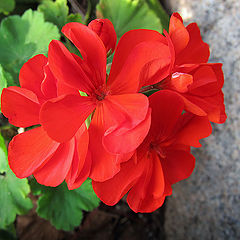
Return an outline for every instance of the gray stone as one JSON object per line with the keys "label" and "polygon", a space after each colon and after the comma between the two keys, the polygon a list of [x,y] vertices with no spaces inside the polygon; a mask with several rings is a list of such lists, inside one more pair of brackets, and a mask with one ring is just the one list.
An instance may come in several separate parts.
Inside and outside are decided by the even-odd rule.
{"label": "gray stone", "polygon": [[193,151],[197,161],[195,171],[191,177],[173,186],[173,195],[167,199],[167,204],[165,226],[166,235],[168,240],[188,239],[215,240],[225,239],[230,240],[240,239],[240,0],[170,0],[165,2],[171,12],[178,11],[183,17],[186,24],[193,22],[197,22],[200,27],[204,41],[210,45],[211,53],[210,62],[222,62],[225,76],[225,85],[223,89],[225,96],[225,101],[228,118],[225,124],[221,125],[214,124],[213,134],[203,142],[203,147]]}

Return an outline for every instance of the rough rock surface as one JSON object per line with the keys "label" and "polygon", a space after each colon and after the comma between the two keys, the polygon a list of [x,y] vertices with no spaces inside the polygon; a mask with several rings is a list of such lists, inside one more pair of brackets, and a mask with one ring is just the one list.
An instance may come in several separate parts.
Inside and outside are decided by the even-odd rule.
{"label": "rough rock surface", "polygon": [[203,148],[195,150],[195,154],[197,161],[195,170],[193,174],[189,179],[179,183],[173,187],[173,196],[168,198],[167,207],[165,215],[165,227],[166,235],[168,240],[189,239],[219,240],[226,239],[231,240],[240,239],[240,0],[166,0],[165,4],[171,12],[178,11],[183,16],[185,23],[196,22],[199,24],[204,40],[210,45],[211,53],[210,62],[222,62],[225,76],[225,84],[224,88],[226,109],[228,116],[226,123],[222,125],[218,125],[214,124],[213,134],[207,140],[203,141]]}

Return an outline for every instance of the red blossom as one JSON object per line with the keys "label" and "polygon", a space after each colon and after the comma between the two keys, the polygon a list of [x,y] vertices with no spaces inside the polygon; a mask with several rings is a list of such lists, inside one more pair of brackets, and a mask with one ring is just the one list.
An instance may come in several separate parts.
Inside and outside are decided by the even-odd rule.
{"label": "red blossom", "polygon": [[143,66],[156,56],[153,46],[160,50],[163,44],[150,40],[150,42],[139,42],[137,38],[132,36],[131,31],[125,34],[120,40],[116,49],[109,77],[106,74],[106,50],[102,41],[96,33],[89,28],[79,23],[69,23],[63,27],[62,31],[67,38],[71,40],[81,53],[82,58],[68,51],[64,45],[59,41],[51,41],[48,55],[50,68],[56,78],[70,86],[87,94],[87,96],[66,95],[48,101],[42,106],[40,116],[40,121],[49,136],[59,142],[65,142],[72,138],[86,118],[92,113],[93,114],[89,130],[90,141],[89,148],[92,154],[92,165],[90,177],[95,180],[99,181],[103,181],[112,177],[120,170],[120,163],[127,160],[131,157],[132,153],[142,142],[148,132],[150,124],[150,115],[148,99],[145,95],[138,93],[140,76]]}
{"label": "red blossom", "polygon": [[[89,175],[91,164],[91,158],[89,154],[87,156],[88,148],[88,132],[84,122],[76,134],[68,141],[63,143],[56,142],[48,136],[41,126],[35,128],[15,136],[9,145],[8,152],[9,163],[10,167],[17,177],[24,178],[33,174],[39,183],[48,186],[57,186],[66,179],[69,189],[78,188]],[[76,96],[80,94],[76,90],[57,81],[50,71],[47,58],[43,55],[37,55],[24,64],[20,72],[19,79],[21,87],[11,87],[3,89],[1,100],[2,113],[8,118],[10,123],[20,127],[28,127],[40,124],[39,119],[39,112],[42,104],[48,100],[56,97],[60,95],[70,93]]]}
{"label": "red blossom", "polygon": [[[96,19],[87,26],[79,23],[67,23],[61,31],[76,47],[80,52],[79,56],[69,52],[63,43],[54,39],[49,46],[48,58],[42,55],[37,55],[24,64],[20,73],[20,87],[11,87],[3,89],[1,101],[2,111],[11,124],[21,127],[40,126],[15,136],[9,145],[9,165],[18,178],[23,178],[33,174],[39,183],[51,186],[56,186],[66,179],[69,189],[78,188],[87,177],[92,178],[94,191],[105,204],[114,205],[128,192],[127,202],[134,212],[152,212],[163,204],[165,197],[172,194],[171,185],[190,176],[196,160],[190,152],[190,147],[201,147],[199,140],[211,134],[211,126],[209,120],[218,123],[224,123],[226,116],[222,88],[224,80],[221,63],[208,63],[209,47],[202,40],[198,26],[194,24],[185,27],[179,14],[174,13],[170,19],[169,32],[164,31],[164,36],[155,31],[142,29],[130,31],[124,34],[117,45],[109,76],[106,72],[107,55],[115,50],[116,36],[112,23],[106,19]],[[141,93],[149,85],[161,90],[148,98]],[[86,128],[85,121],[88,117],[92,120],[88,129]]]}
{"label": "red blossom", "polygon": [[106,49],[106,53],[112,53],[114,52],[117,40],[117,36],[113,25],[110,20],[106,19],[94,19],[96,20],[92,20],[88,25],[88,27],[94,31],[100,38],[104,44],[104,45]]}
{"label": "red blossom", "polygon": [[162,205],[166,196],[171,195],[172,191],[171,185],[190,176],[194,168],[195,163],[195,159],[190,152],[190,146],[201,147],[199,140],[210,135],[211,131],[211,126],[207,117],[201,117],[188,113],[182,114],[184,107],[184,103],[181,97],[171,91],[163,90],[154,94],[149,97],[150,105],[152,109],[152,120],[151,127],[147,136],[141,145],[140,145],[131,159],[125,163],[122,163],[120,172],[110,179],[104,182],[99,182],[93,181],[93,189],[100,199],[107,205],[114,205],[128,192],[127,201],[131,209],[136,212],[152,212]]}
{"label": "red blossom", "polygon": [[[211,122],[221,123],[225,122],[227,116],[225,112],[224,99],[222,91],[224,80],[222,69],[222,64],[218,63],[207,63],[209,58],[209,46],[202,40],[199,29],[196,23],[192,23],[186,27],[183,25],[183,21],[181,17],[178,13],[174,13],[170,18],[169,33],[163,31],[166,37],[160,40],[169,50],[171,54],[171,61],[168,57],[162,60],[162,51],[158,52],[160,58],[148,63],[141,76],[141,86],[145,86],[154,84],[154,87],[160,89],[168,89],[178,93],[184,102],[186,110],[200,116],[207,116]],[[168,64],[166,65],[158,63],[159,59],[160,60]],[[153,30],[152,34],[156,34]]]}

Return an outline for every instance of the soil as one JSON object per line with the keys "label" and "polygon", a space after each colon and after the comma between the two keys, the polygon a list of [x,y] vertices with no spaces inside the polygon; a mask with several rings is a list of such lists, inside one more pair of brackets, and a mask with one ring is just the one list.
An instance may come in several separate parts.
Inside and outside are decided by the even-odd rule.
{"label": "soil", "polygon": [[113,207],[109,207],[103,204],[102,204],[96,209],[89,213],[85,212],[84,214],[84,218],[81,225],[71,232],[60,231],[55,229],[49,222],[39,217],[33,209],[28,215],[18,217],[16,222],[17,236],[19,240],[79,240],[77,239],[86,240],[156,240],[165,240],[164,227],[164,211],[166,202],[161,208],[154,212],[149,214],[135,214],[123,200]]}

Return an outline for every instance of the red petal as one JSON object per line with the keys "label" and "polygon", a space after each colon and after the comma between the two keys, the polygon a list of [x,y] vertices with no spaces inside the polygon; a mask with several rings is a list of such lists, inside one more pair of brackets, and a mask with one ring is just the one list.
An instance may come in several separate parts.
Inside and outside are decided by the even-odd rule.
{"label": "red petal", "polygon": [[[131,191],[128,195],[127,200],[129,207],[136,213],[140,212],[141,213],[150,213],[156,210],[162,206],[165,200],[166,195],[164,194],[159,198],[156,199],[151,196],[141,201],[143,202],[137,204],[140,204],[138,205],[137,206],[135,200],[134,195],[131,194]],[[170,195],[172,194],[167,194]],[[129,198],[132,197],[134,198]]]}
{"label": "red petal", "polygon": [[193,76],[193,83],[189,88],[189,93],[200,96],[211,96],[218,93],[219,92],[223,85],[223,73],[221,69],[222,65],[223,64],[206,64],[199,67],[194,71]]}
{"label": "red petal", "polygon": [[[159,33],[152,30],[141,29],[137,30],[133,30],[129,31],[122,36],[119,42],[114,56],[110,74],[108,81],[109,85],[114,92],[119,94],[124,92],[125,93],[131,93],[136,92],[139,86],[139,75],[142,67],[149,62],[158,58],[160,55],[156,48],[163,52],[167,51],[167,44],[165,38]],[[159,66],[164,63],[157,62],[158,67]]]}
{"label": "red petal", "polygon": [[[224,123],[226,121],[227,117],[225,110],[224,100],[224,96],[222,91],[220,91],[220,93],[215,96],[215,103],[216,101],[218,105],[219,103],[218,109],[215,113],[215,111],[211,113],[208,114],[209,120],[213,122],[220,123]],[[206,98],[207,101],[211,101],[210,98]]]}
{"label": "red petal", "polygon": [[179,150],[173,150],[167,152],[166,158],[162,160],[162,164],[166,177],[171,184],[173,184],[182,180],[189,177],[191,174],[194,168],[195,164],[195,159],[193,155],[188,152]]}
{"label": "red petal", "polygon": [[52,99],[44,103],[41,109],[40,114],[40,121],[43,127],[51,138],[59,142],[65,142],[71,139],[86,119],[91,113],[95,109],[95,104],[90,97],[84,97],[73,95],[69,95],[65,96],[62,96],[58,98]]}
{"label": "red petal", "polygon": [[159,58],[162,56],[160,55],[158,59],[153,60],[149,62],[142,68],[140,76],[140,86],[139,88],[146,86],[152,85],[162,81],[164,79],[169,75],[171,67],[170,62],[171,62],[170,59],[166,58],[163,55],[162,57],[164,58]]}
{"label": "red petal", "polygon": [[106,49],[106,53],[108,53],[111,49],[111,53],[114,52],[117,40],[117,36],[113,25],[110,20],[106,19],[94,19],[96,20],[92,20],[88,25],[88,27],[96,33],[100,38],[104,44]]}
{"label": "red petal", "polygon": [[105,131],[106,129],[105,136],[113,132],[113,131],[121,129],[123,132],[133,128],[139,124],[145,119],[148,112],[148,105],[149,107],[148,99],[146,96],[140,93],[136,93],[134,94],[112,95],[107,96],[104,100],[103,105],[104,117]]}
{"label": "red petal", "polygon": [[170,73],[171,73],[174,66],[175,62],[176,55],[174,46],[172,41],[167,31],[165,30],[163,30],[163,32],[166,37],[166,41],[169,48],[170,53],[171,57],[170,68]]}
{"label": "red petal", "polygon": [[74,151],[75,145],[75,140],[74,138],[70,141],[59,145],[58,149],[55,152],[47,161],[44,165],[39,167],[34,173],[34,176],[38,182],[39,183],[43,185],[55,187],[62,183],[64,180],[68,172],[72,162],[73,158]]}
{"label": "red petal", "polygon": [[177,54],[183,50],[187,45],[189,41],[189,34],[183,23],[181,16],[177,13],[173,13],[170,19],[169,32],[169,34],[173,43],[175,50],[176,54]]}
{"label": "red petal", "polygon": [[89,151],[86,157],[84,165],[80,172],[78,174],[74,181],[71,180],[73,179],[67,178],[66,180],[68,187],[69,190],[72,190],[80,187],[85,180],[89,177],[91,169],[91,164],[92,162],[90,153]]}
{"label": "red petal", "polygon": [[49,138],[45,131],[40,127],[33,129],[18,135],[13,138],[9,145],[8,151],[9,153],[8,158],[10,167],[17,177],[24,178],[29,176],[38,168],[55,152],[59,145],[60,144]]}
{"label": "red petal", "polygon": [[49,67],[49,65],[48,63],[45,67],[44,65],[44,79],[42,83],[41,84],[41,90],[44,95],[47,101],[47,99],[58,97],[57,96],[57,81],[55,77],[53,75]]}
{"label": "red petal", "polygon": [[89,137],[88,131],[85,123],[83,123],[75,135],[75,142],[76,146],[75,151],[77,157],[76,160],[78,160],[74,162],[72,167],[69,172],[69,177],[71,177],[71,180],[74,181],[78,174],[81,170],[83,168],[86,156],[88,151]]}
{"label": "red petal", "polygon": [[169,24],[169,32],[170,32],[170,28],[172,28],[171,30],[175,30],[179,23],[180,26],[182,25],[180,23],[183,23],[183,20],[181,16],[178,12],[173,12],[175,13],[172,13],[170,20],[171,22],[169,23],[173,25],[171,27]]}
{"label": "red petal", "polygon": [[66,95],[80,95],[79,91],[77,89],[70,86],[61,81],[57,81],[57,96]]}
{"label": "red petal", "polygon": [[145,170],[141,177],[138,179],[137,183],[133,186],[128,195],[127,200],[130,207],[134,212],[151,212],[155,210],[160,207],[163,203],[164,199],[164,194],[165,184],[162,166],[160,160],[155,153],[151,154],[148,154],[148,158],[140,160],[146,162],[145,166]]}
{"label": "red petal", "polygon": [[[117,64],[114,65],[115,58],[113,59],[113,63],[110,74],[107,84],[111,90],[112,93],[117,94],[130,93],[134,93],[138,91],[141,86],[150,85],[155,83],[161,80],[166,77],[169,73],[169,69],[171,58],[168,46],[159,41],[149,41],[140,43],[136,46],[130,52],[117,76],[113,78],[115,71],[114,67],[120,68]],[[124,49],[121,50],[124,51]]]}
{"label": "red petal", "polygon": [[2,92],[1,99],[1,109],[3,113],[8,119],[10,123],[16,126],[21,127],[28,127],[34,125],[39,124],[39,115],[40,105],[38,101],[37,97],[32,91],[22,88],[14,86],[6,88],[4,88]]}
{"label": "red petal", "polygon": [[220,89],[223,87],[224,83],[224,76],[222,68],[222,63],[209,63],[205,65],[212,67],[213,70],[216,76],[218,84],[217,83],[217,87]]}
{"label": "red petal", "polygon": [[186,97],[188,96],[187,94],[185,95],[178,94],[182,99],[184,103],[185,106],[184,107],[185,110],[190,112],[196,115],[201,116],[206,116],[207,114],[204,109],[201,108],[201,107],[194,103]]}
{"label": "red petal", "polygon": [[103,115],[104,111],[103,110],[103,105],[99,105],[94,113],[89,129],[89,134],[90,138],[89,143],[89,150],[91,151],[92,159],[92,165],[90,177],[95,181],[99,181],[100,182],[105,181],[113,177],[120,169],[120,163],[127,160],[132,156],[126,155],[115,155],[107,152],[102,143],[102,139],[104,135],[105,130],[104,123],[104,118],[107,117]]}
{"label": "red petal", "polygon": [[148,113],[148,98],[142,94],[137,93],[135,94],[131,94],[115,95],[106,97],[103,104],[105,132],[104,134],[103,143],[107,150],[115,154],[118,153],[125,153],[130,152],[136,149],[141,143],[147,134],[149,129],[150,119],[150,113]]}
{"label": "red petal", "polygon": [[86,74],[79,64],[73,56],[61,42],[56,40],[53,40],[49,45],[48,60],[49,58],[49,66],[52,72],[57,79],[66,83],[72,87],[76,88],[82,91],[87,93],[91,93],[93,92],[95,88],[91,81]]}
{"label": "red petal", "polygon": [[190,38],[189,42],[186,48],[182,51],[176,57],[176,65],[186,64],[188,63],[192,64],[197,63],[206,63],[208,60],[210,54],[209,47],[207,43],[203,42],[200,33],[200,31],[196,23],[191,23],[193,24],[188,25],[186,29],[188,30]]}
{"label": "red petal", "polygon": [[87,158],[88,149],[89,139],[88,131],[86,127],[86,124],[84,122],[76,134],[75,137],[76,145],[74,157],[72,164],[67,176],[66,180],[69,189],[73,189],[79,187],[83,181],[87,178],[90,172],[91,164],[91,157],[89,153]]}
{"label": "red petal", "polygon": [[103,137],[103,144],[106,149],[110,152],[115,154],[128,153],[135,150],[143,141],[148,133],[150,127],[151,121],[151,109],[149,109],[148,113],[145,120],[144,120],[138,125],[134,128],[127,131],[122,134],[119,135],[117,131],[109,134]]}
{"label": "red petal", "polygon": [[208,65],[206,64],[183,64],[179,66],[175,66],[174,69],[173,73],[174,72],[186,73],[190,74],[200,66],[203,65]]}
{"label": "red petal", "polygon": [[76,54],[72,53],[72,55],[74,58],[86,75],[91,83],[89,83],[92,89],[98,89],[105,85],[105,81],[103,81],[101,77],[99,77],[100,74],[96,72],[88,62],[84,60]]}
{"label": "red petal", "polygon": [[44,99],[44,97],[41,91],[41,84],[44,79],[44,72],[43,67],[47,64],[48,60],[44,55],[40,54],[39,54],[28,60],[23,66],[20,71],[19,76],[19,80],[21,87],[30,90],[36,94],[40,99]]}
{"label": "red petal", "polygon": [[114,55],[114,59],[112,65],[111,77],[114,79],[118,76],[129,55],[134,48],[134,47],[143,42],[147,42],[158,41],[162,42],[166,44],[165,38],[159,33],[156,31],[144,29],[140,29],[136,30],[131,30],[124,34],[119,41]]}
{"label": "red petal", "polygon": [[219,93],[212,96],[206,97],[201,97],[189,95],[185,95],[186,99],[193,104],[194,104],[206,112],[210,121],[217,123],[224,123],[227,117],[225,111],[224,100],[222,91],[219,92]]}
{"label": "red petal", "polygon": [[178,92],[183,93],[187,92],[188,91],[188,87],[193,83],[193,76],[189,74],[181,73],[175,72],[177,73],[172,74],[172,77],[170,81],[170,88]]}
{"label": "red petal", "polygon": [[95,78],[95,82],[97,82],[99,87],[105,83],[106,75],[106,51],[103,43],[99,37],[96,33],[86,26],[80,23],[73,22],[65,25],[62,29],[63,34],[69,39],[70,39],[80,52],[83,59],[89,66],[94,74]]}
{"label": "red petal", "polygon": [[208,119],[208,117],[201,117],[194,115],[190,113],[186,113],[181,116],[181,123],[179,124],[179,128],[180,130],[176,136],[177,142],[176,140],[177,143],[195,147],[201,147],[201,145],[199,142],[200,139],[207,137],[211,134],[212,130],[211,124],[210,123]]}
{"label": "red petal", "polygon": [[95,192],[100,199],[102,201],[106,204],[111,206],[116,204],[131,188],[133,186],[144,170],[145,165],[144,161],[139,162],[141,163],[136,164],[134,160],[132,159],[131,159],[125,163],[121,163],[121,171],[112,178],[106,181],[102,182],[98,182],[94,181],[92,182],[93,188]]}
{"label": "red petal", "polygon": [[152,121],[150,131],[149,133],[152,137],[152,139],[156,139],[159,141],[164,141],[172,132],[182,112],[183,112],[184,104],[181,98],[175,93],[171,91],[166,90],[162,90],[151,95],[149,98],[150,107],[152,108]]}

